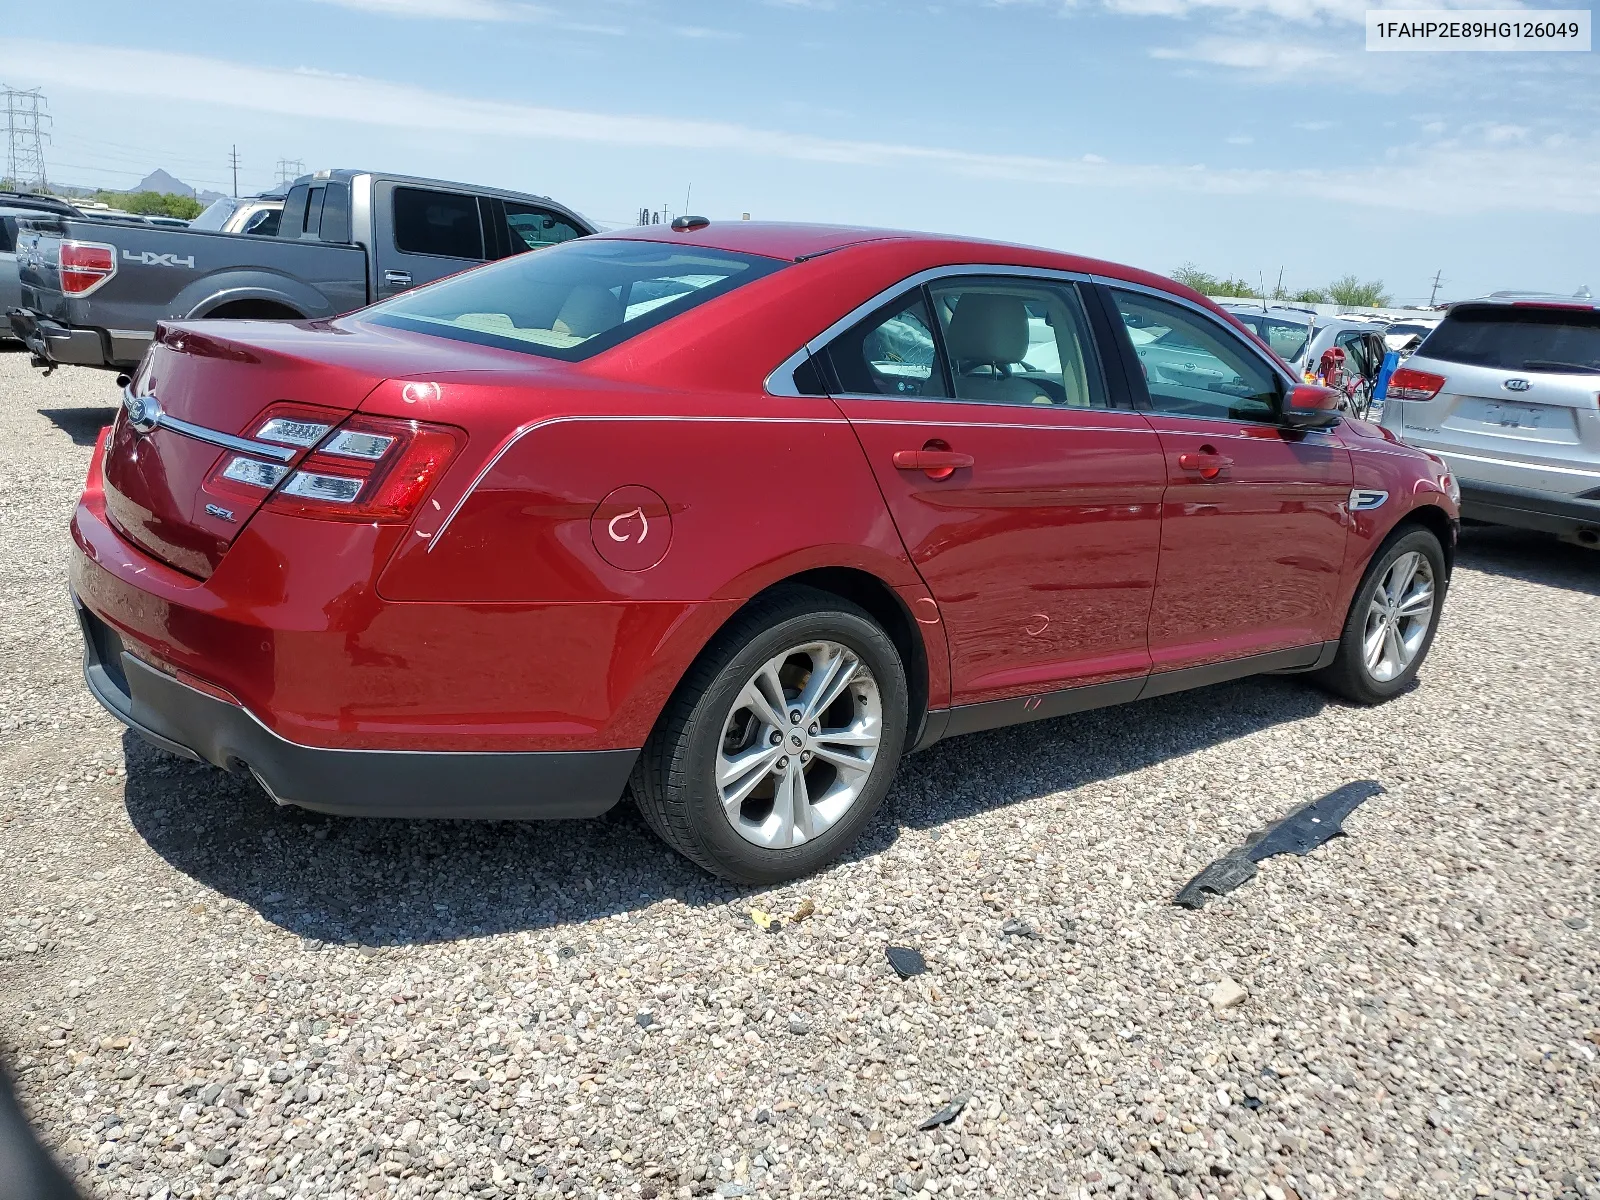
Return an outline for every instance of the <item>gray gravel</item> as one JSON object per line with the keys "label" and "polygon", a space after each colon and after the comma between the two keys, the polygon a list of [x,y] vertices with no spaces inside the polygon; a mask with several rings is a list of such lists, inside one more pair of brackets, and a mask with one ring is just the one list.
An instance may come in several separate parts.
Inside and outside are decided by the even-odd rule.
{"label": "gray gravel", "polygon": [[[344,821],[278,810],[254,787],[148,749],[99,712],[82,689],[64,583],[68,516],[89,455],[84,432],[116,397],[108,376],[68,370],[44,381],[0,353],[0,651],[0,1049],[47,1144],[95,1196],[573,1195],[1295,1197],[1600,1197],[1600,1020],[1596,991],[1600,798],[1600,555],[1506,532],[1469,534],[1442,633],[1420,687],[1377,712],[1341,707],[1293,679],[1263,679],[944,744],[908,763],[885,811],[851,859],[815,879],[774,891],[740,892],[706,878],[658,845],[630,808],[597,822],[536,826]],[[1389,788],[1346,821],[1348,833],[1304,859],[1270,859],[1255,882],[1195,913],[1169,905],[1176,887],[1254,828],[1341,783],[1370,776]],[[888,968],[887,945],[919,948],[929,970],[903,982]],[[809,897],[813,916],[763,933],[747,913],[791,914]],[[915,1126],[964,1095],[959,1116],[924,1133]]]}

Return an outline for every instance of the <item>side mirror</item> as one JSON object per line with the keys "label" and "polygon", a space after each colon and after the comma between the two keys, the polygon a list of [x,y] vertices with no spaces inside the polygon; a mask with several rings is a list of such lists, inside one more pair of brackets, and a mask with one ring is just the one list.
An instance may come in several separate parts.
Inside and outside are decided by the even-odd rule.
{"label": "side mirror", "polygon": [[1340,393],[1332,389],[1312,384],[1297,384],[1290,387],[1283,399],[1280,416],[1282,423],[1289,428],[1317,428],[1329,426],[1337,422],[1339,415]]}

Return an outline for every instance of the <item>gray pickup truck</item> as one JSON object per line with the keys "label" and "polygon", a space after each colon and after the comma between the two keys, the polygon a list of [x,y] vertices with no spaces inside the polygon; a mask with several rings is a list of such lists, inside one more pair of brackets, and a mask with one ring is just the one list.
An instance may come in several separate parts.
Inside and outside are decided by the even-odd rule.
{"label": "gray pickup truck", "polygon": [[91,217],[43,214],[18,224],[16,252],[22,303],[7,314],[11,328],[47,371],[63,363],[129,371],[141,359],[160,320],[191,318],[312,319],[332,317],[483,262],[594,233],[589,221],[547,198],[476,186],[354,170],[333,170],[299,178],[288,188],[276,237],[98,222]]}

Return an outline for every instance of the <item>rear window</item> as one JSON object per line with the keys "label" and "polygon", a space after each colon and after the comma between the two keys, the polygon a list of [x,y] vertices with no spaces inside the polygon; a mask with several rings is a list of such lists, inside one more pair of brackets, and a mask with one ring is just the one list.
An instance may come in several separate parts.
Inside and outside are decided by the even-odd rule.
{"label": "rear window", "polygon": [[595,354],[710,299],[783,267],[783,260],[653,242],[609,239],[572,241],[531,254],[521,254],[406,293],[367,310],[366,317],[375,323],[572,362]]}
{"label": "rear window", "polygon": [[1600,312],[1505,306],[1457,307],[1419,347],[1417,354],[1436,360],[1517,371],[1541,371],[1559,373],[1600,373]]}

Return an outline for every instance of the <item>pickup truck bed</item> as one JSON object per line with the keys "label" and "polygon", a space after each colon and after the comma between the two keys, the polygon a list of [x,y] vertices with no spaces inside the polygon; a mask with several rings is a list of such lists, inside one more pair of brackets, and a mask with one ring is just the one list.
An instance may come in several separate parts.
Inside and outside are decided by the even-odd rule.
{"label": "pickup truck bed", "polygon": [[[158,320],[214,316],[306,318],[333,317],[368,303],[366,251],[360,246],[101,222],[91,218],[39,217],[19,225],[17,255],[24,300],[23,310],[12,314],[11,326],[36,355],[52,363],[131,368],[143,357]],[[115,270],[85,293],[72,294],[62,290],[60,259],[63,241],[108,249]]]}

